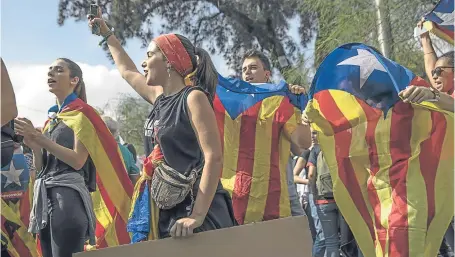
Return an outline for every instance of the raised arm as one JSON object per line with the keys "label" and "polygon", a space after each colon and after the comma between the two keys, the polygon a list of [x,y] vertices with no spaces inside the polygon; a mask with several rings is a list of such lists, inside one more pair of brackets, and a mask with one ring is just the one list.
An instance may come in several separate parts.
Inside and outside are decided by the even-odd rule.
{"label": "raised arm", "polygon": [[1,126],[3,126],[12,120],[16,117],[18,113],[16,104],[15,95],[9,75],[6,66],[1,58]]}
{"label": "raised arm", "polygon": [[[162,88],[159,86],[154,86],[152,87],[147,85],[145,76],[141,73],[139,71],[136,66],[132,60],[121,45],[119,41],[114,34],[108,37],[107,42],[108,47],[116,65],[123,79],[125,79],[130,86],[145,100],[150,103],[153,104],[157,96],[162,95]],[[100,33],[103,37],[108,34],[110,30],[102,18],[94,18],[89,21],[89,27],[96,23],[100,25]],[[98,17],[102,17],[99,9],[99,13]]]}
{"label": "raised arm", "polygon": [[[425,70],[427,76],[433,87],[435,86],[433,81],[431,72],[435,67],[436,62],[437,60],[437,56],[433,47],[429,32],[426,32],[420,36],[424,54],[424,58]],[[422,27],[423,25],[423,21],[420,21],[417,26]]]}

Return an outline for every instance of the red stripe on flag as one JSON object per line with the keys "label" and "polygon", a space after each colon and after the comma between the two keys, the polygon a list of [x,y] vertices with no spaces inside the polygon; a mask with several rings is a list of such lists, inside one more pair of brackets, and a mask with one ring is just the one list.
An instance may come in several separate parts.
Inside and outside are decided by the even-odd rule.
{"label": "red stripe on flag", "polygon": [[[25,244],[22,239],[17,232],[12,233],[12,238],[8,238],[10,239],[10,243],[12,244],[16,251],[20,256],[21,257],[32,257],[30,250]],[[2,214],[1,216],[1,228],[4,233],[9,237],[10,235],[4,225],[7,220]]]}
{"label": "red stripe on flag", "polygon": [[[29,218],[31,210],[30,201],[30,187],[26,187],[28,188],[27,190],[22,196],[20,200],[20,209],[19,207],[21,221],[22,221],[25,226],[28,226],[29,224]],[[31,183],[31,182],[32,181],[28,182]]]}
{"label": "red stripe on flag", "polygon": [[280,209],[281,183],[280,178],[281,174],[280,169],[280,153],[279,149],[280,137],[283,127],[287,121],[291,118],[294,113],[294,107],[289,102],[288,98],[283,98],[278,109],[274,112],[274,119],[272,127],[271,142],[270,169],[270,175],[268,189],[268,193],[264,213],[263,219],[266,220],[278,219],[280,216]]}
{"label": "red stripe on flag", "polygon": [[42,252],[41,245],[39,237],[39,235],[37,235],[36,238],[37,251],[39,256],[42,256]]}
{"label": "red stripe on flag", "polygon": [[444,26],[439,26],[438,24],[434,23],[435,26],[442,32],[448,36],[453,39],[454,37],[454,31],[452,31],[443,27]]}
{"label": "red stripe on flag", "polygon": [[262,103],[262,101],[260,101],[243,113],[241,119],[240,134],[237,170],[232,198],[233,204],[234,215],[237,221],[240,225],[244,224],[244,220],[248,204],[250,190],[251,188],[252,179],[254,163],[255,141],[255,136],[258,113]]}
{"label": "red stripe on flag", "polygon": [[115,217],[116,210],[114,205],[109,196],[100,178],[98,172],[96,175],[96,180],[98,189],[105,204],[112,218]]}
{"label": "red stripe on flag", "polygon": [[338,107],[332,96],[328,90],[327,90],[316,93],[315,97],[320,104],[321,111],[324,116],[331,125],[334,132],[335,144],[337,148],[336,155],[339,177],[351,197],[359,212],[368,227],[372,240],[375,241],[373,222],[368,210],[366,203],[363,198],[362,193],[351,162],[349,158],[352,135],[349,131],[351,127],[349,122]]}
{"label": "red stripe on flag", "polygon": [[117,151],[118,147],[117,143],[114,138],[109,131],[105,124],[101,118],[93,109],[93,108],[83,102],[79,99],[77,99],[71,103],[64,108],[64,112],[68,111],[75,110],[82,112],[91,122],[96,131],[100,141],[105,151],[115,170],[117,176],[123,188],[130,198],[132,196],[134,188],[128,176],[123,163],[119,151]]}
{"label": "red stripe on flag", "polygon": [[[217,123],[220,135],[220,139],[222,151],[223,154],[224,152],[224,125],[225,113],[225,109],[219,98],[217,94],[216,94],[214,98],[213,102],[215,113]],[[222,169],[220,175],[220,179],[222,176]]]}
{"label": "red stripe on flag", "polygon": [[404,257],[409,257],[408,219],[407,190],[406,180],[408,169],[408,160],[411,155],[411,143],[410,143],[412,132],[412,122],[414,115],[414,111],[411,105],[400,101],[395,104],[392,110],[390,138],[390,152],[392,163],[389,172],[389,178],[392,191],[392,205],[391,212],[389,216],[389,256]]}
{"label": "red stripe on flag", "polygon": [[419,157],[421,172],[425,182],[427,195],[428,214],[427,227],[431,222],[435,214],[435,187],[436,171],[438,166],[441,153],[444,141],[447,124],[445,119],[444,114],[437,112],[431,112],[432,126],[430,137],[421,143],[420,147],[421,151]]}
{"label": "red stripe on flag", "polygon": [[105,239],[106,238],[103,238],[98,241],[100,242],[97,242],[97,249],[101,249],[109,247]]}
{"label": "red stripe on flag", "polygon": [[367,183],[368,193],[368,197],[374,211],[375,225],[377,233],[378,240],[384,253],[386,245],[387,237],[387,233],[386,229],[382,226],[381,221],[381,205],[379,197],[376,189],[373,183],[373,178],[378,172],[380,167],[379,163],[377,147],[375,134],[377,125],[380,118],[382,118],[382,114],[381,110],[372,108],[363,101],[359,99],[356,99],[359,104],[362,108],[366,116],[367,120],[367,125],[365,139],[368,146],[370,165],[371,174],[369,178]]}
{"label": "red stripe on flag", "polygon": [[105,233],[106,233],[105,229],[97,220],[96,223],[96,229],[95,234],[97,239],[96,242],[96,244],[99,246],[96,248],[100,249],[108,247],[108,245],[105,239]]}
{"label": "red stripe on flag", "polygon": [[127,242],[129,243],[129,235],[126,229],[126,221],[123,221],[123,220],[116,209],[108,195],[108,194],[99,177],[97,173],[97,185],[100,192],[102,198],[113,219],[113,222],[117,233],[117,237],[120,244],[120,239],[128,238]]}
{"label": "red stripe on flag", "polygon": [[105,233],[105,229],[98,220],[96,220],[96,224],[95,235],[97,239],[99,238],[103,238]]}
{"label": "red stripe on flag", "polygon": [[131,240],[128,231],[127,233],[127,228],[125,223],[119,214],[117,213],[116,217],[115,218],[115,227],[119,245],[129,244]]}

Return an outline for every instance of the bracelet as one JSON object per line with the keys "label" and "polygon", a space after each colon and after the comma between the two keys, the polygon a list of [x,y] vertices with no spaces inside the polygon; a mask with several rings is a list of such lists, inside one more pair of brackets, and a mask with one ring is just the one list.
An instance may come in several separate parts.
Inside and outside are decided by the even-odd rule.
{"label": "bracelet", "polygon": [[436,89],[432,87],[429,88],[432,93],[434,94],[434,98],[432,99],[426,100],[429,102],[438,102],[440,99],[440,92]]}
{"label": "bracelet", "polygon": [[430,51],[432,52],[424,53],[424,55],[429,54],[436,53],[434,51]]}
{"label": "bracelet", "polygon": [[107,41],[109,37],[113,35],[113,33],[110,29],[103,37],[103,39],[99,42],[99,46],[100,46]]}

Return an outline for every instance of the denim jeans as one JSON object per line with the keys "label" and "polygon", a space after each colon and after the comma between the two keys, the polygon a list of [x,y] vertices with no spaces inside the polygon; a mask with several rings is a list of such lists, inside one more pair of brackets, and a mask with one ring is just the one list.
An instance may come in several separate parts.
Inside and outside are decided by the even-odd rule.
{"label": "denim jeans", "polygon": [[325,246],[327,254],[326,257],[339,257],[340,253],[339,249],[340,245],[339,228],[339,223],[341,215],[336,204],[337,203],[329,203],[327,204],[320,204],[316,205],[319,218],[321,223],[324,236],[325,240]]}
{"label": "denim jeans", "polygon": [[316,233],[312,251],[313,255],[313,257],[324,257],[326,249],[325,244],[325,240],[324,236],[323,229],[314,200],[313,194],[311,193],[310,192],[308,201],[310,206],[311,214],[314,224]]}
{"label": "denim jeans", "polygon": [[306,203],[304,207],[304,211],[307,217],[310,231],[311,233],[313,244],[314,244],[316,237],[316,230],[313,218],[312,216],[310,203]]}

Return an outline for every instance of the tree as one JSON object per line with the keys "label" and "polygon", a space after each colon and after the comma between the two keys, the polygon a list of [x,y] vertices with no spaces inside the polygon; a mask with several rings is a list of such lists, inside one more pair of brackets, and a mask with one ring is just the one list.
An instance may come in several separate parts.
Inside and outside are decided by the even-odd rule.
{"label": "tree", "polygon": [[[340,45],[351,42],[361,42],[370,45],[379,49],[377,37],[377,19],[375,6],[373,0],[304,0],[305,4],[301,7],[314,13],[318,21],[318,31],[315,48],[315,68],[319,65],[327,54]],[[419,75],[424,75],[423,58],[423,52],[418,48],[419,44],[413,37],[413,30],[420,17],[434,6],[433,1],[427,0],[410,0],[406,1],[396,0],[387,0],[385,3],[389,17],[392,38],[391,53],[390,58],[409,68]]]}
{"label": "tree", "polygon": [[151,109],[151,105],[143,100],[142,98],[136,97],[126,94],[121,94],[116,100],[112,100],[102,108],[97,108],[97,110],[101,115],[108,114],[118,122],[119,126],[119,134],[123,139],[127,143],[133,144],[137,151],[138,156],[144,154],[144,148],[143,144],[144,140],[144,127],[145,117],[147,117]]}
{"label": "tree", "polygon": [[[99,4],[103,10],[108,15],[108,19],[115,29],[115,33],[123,45],[129,38],[141,38],[144,48],[154,36],[152,18],[156,16],[162,17],[165,22],[162,26],[160,33],[178,30],[182,32],[197,45],[206,47],[212,54],[219,53],[226,59],[228,65],[235,70],[239,69],[242,54],[248,49],[255,47],[264,51],[271,59],[275,67],[279,67],[278,62],[278,57],[283,56],[288,63],[292,64],[300,59],[299,44],[305,46],[312,37],[314,29],[312,13],[297,10],[300,0],[161,0],[137,0],[133,1],[113,0],[99,0]],[[88,8],[92,1],[88,0],[60,0],[58,24],[63,25],[65,20],[69,18],[75,18],[79,21],[85,18]],[[300,42],[294,42],[288,34],[290,25],[288,20],[295,16],[300,16]]]}

